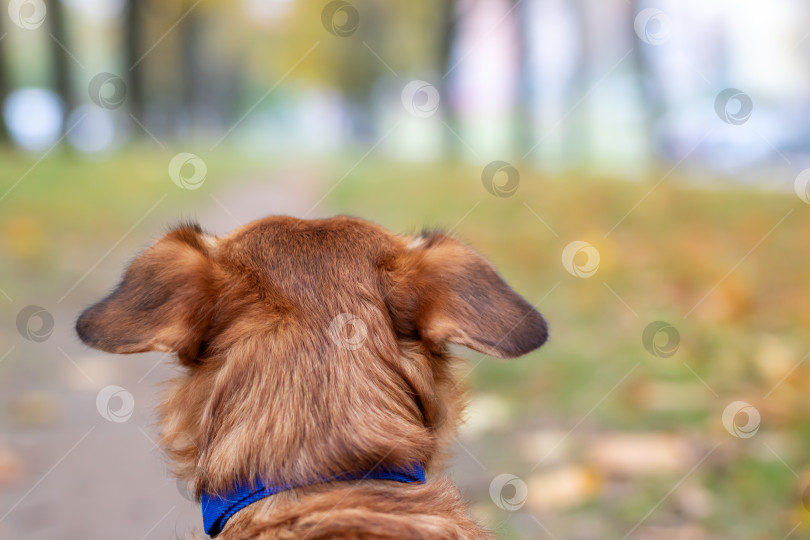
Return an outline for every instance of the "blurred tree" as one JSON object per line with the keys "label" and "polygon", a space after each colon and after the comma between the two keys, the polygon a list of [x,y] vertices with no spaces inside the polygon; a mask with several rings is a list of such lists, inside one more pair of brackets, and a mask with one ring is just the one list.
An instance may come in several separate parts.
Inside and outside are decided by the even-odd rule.
{"label": "blurred tree", "polygon": [[[72,59],[69,52],[70,51],[67,27],[62,0],[49,0],[47,6],[47,19],[49,27],[51,42],[51,54],[53,61],[53,79],[54,88],[63,103],[65,117],[71,112],[76,105],[76,101],[72,85]],[[67,129],[66,122],[63,129]]]}
{"label": "blurred tree", "polygon": [[[8,133],[7,128],[3,114],[3,109],[9,90],[9,84],[8,80],[10,76],[7,65],[5,49],[4,47],[0,47],[0,143],[4,143],[8,141]],[[0,17],[0,34],[5,39],[6,35],[3,31],[2,20],[5,20]]]}
{"label": "blurred tree", "polygon": [[[654,136],[656,132],[656,126],[666,111],[666,106],[660,79],[655,76],[652,60],[649,56],[649,51],[650,46],[641,39],[634,26],[635,18],[642,8],[640,0],[630,0],[626,28],[634,42],[633,53],[633,58],[635,65],[635,72],[639,87],[641,99],[639,104],[643,116],[646,133],[643,139],[654,145]],[[646,150],[654,150],[653,147]]]}
{"label": "blurred tree", "polygon": [[[457,0],[441,0],[441,4],[398,0],[382,3],[371,0],[351,0],[340,10],[331,14],[327,8],[335,2],[298,2],[293,4],[290,13],[264,23],[261,35],[250,48],[251,55],[249,69],[250,80],[264,88],[276,83],[281,75],[288,72],[291,77],[336,90],[342,95],[349,113],[352,133],[361,138],[373,137],[377,129],[376,111],[380,110],[381,99],[398,103],[400,92],[409,81],[420,78],[442,87],[441,76],[447,70],[452,48],[452,41],[442,42],[447,32],[454,33],[453,7]],[[356,13],[358,24],[351,28],[346,27],[348,13]]]}
{"label": "blurred tree", "polygon": [[341,48],[339,60],[333,73],[348,105],[351,115],[352,131],[354,136],[360,139],[373,139],[376,135],[376,125],[374,96],[373,92],[376,82],[386,75],[387,69],[384,64],[362,49],[370,47],[375,51],[385,51],[386,29],[389,26],[391,11],[383,8],[376,2],[367,0],[355,3],[360,8],[361,22],[351,39],[354,46]]}
{"label": "blurred tree", "polygon": [[523,155],[533,147],[535,138],[533,108],[532,102],[536,95],[537,88],[533,88],[531,75],[529,31],[529,16],[527,3],[522,0],[511,0],[511,11],[510,15],[514,20],[514,25],[517,30],[515,38],[517,46],[517,94],[513,114],[514,136],[514,147],[518,155]]}
{"label": "blurred tree", "polygon": [[206,79],[202,51],[205,47],[201,17],[199,11],[192,9],[186,15],[178,26],[180,50],[180,67],[182,71],[182,101],[186,116],[186,122],[192,131],[201,121],[200,116],[204,113],[203,90],[206,86]]}
{"label": "blurred tree", "polygon": [[593,146],[592,135],[592,125],[589,119],[589,109],[587,100],[580,103],[578,101],[589,94],[592,88],[595,57],[594,48],[599,46],[594,42],[591,24],[599,24],[591,19],[593,9],[589,5],[589,0],[576,0],[572,4],[568,4],[573,19],[578,30],[577,34],[580,41],[581,52],[576,61],[569,100],[571,115],[570,119],[563,123],[566,140],[565,146],[576,151],[580,154],[573,156],[574,159],[587,158],[591,154]]}
{"label": "blurred tree", "polygon": [[[449,71],[452,67],[454,46],[457,36],[458,19],[460,16],[458,2],[454,0],[441,0],[437,13],[438,13],[436,29],[439,44],[437,48],[438,54],[438,65],[442,76],[440,80],[439,89],[441,100],[444,105],[441,110],[445,120],[454,130],[458,131],[458,119],[451,96],[451,77]],[[453,134],[445,132],[445,148],[448,154],[455,156],[460,152],[460,143]]]}
{"label": "blurred tree", "polygon": [[212,3],[202,7],[191,9],[178,27],[182,78],[182,100],[186,115],[185,123],[191,132],[222,132],[232,120],[236,112],[236,99],[245,73],[242,58],[244,51],[237,46],[234,51],[234,44],[238,42],[236,36],[244,32],[244,26],[233,25],[232,6],[228,3]]}
{"label": "blurred tree", "polygon": [[127,0],[124,19],[124,56],[126,65],[128,98],[130,113],[140,122],[144,123],[144,65],[141,59],[144,53],[142,44],[143,34],[142,26],[144,18],[143,13],[144,6],[148,3],[144,0]]}

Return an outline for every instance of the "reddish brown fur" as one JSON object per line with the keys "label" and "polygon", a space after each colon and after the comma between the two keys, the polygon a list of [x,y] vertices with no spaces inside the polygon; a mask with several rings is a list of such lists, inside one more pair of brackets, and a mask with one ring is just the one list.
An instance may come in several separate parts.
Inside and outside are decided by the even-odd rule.
{"label": "reddish brown fur", "polygon": [[[174,229],[133,261],[115,292],[83,313],[77,323],[77,332],[88,345],[110,352],[174,351],[187,372],[175,381],[160,411],[163,444],[176,464],[176,475],[193,483],[196,492],[224,493],[237,481],[255,478],[299,484],[339,473],[368,470],[377,465],[402,466],[417,461],[425,464],[429,478],[425,485],[372,480],[324,483],[280,493],[249,506],[231,519],[219,539],[491,538],[469,517],[455,487],[440,475],[444,455],[457,430],[464,394],[453,378],[454,358],[446,353],[446,344],[455,342],[498,357],[514,357],[539,347],[548,337],[543,317],[505,284],[484,258],[451,237],[435,232],[415,238],[394,235],[372,223],[348,217],[306,221],[283,216],[256,221],[221,238],[211,237],[194,225]],[[369,329],[365,341],[355,350],[338,346],[329,334],[330,323],[342,312],[358,316]]]}

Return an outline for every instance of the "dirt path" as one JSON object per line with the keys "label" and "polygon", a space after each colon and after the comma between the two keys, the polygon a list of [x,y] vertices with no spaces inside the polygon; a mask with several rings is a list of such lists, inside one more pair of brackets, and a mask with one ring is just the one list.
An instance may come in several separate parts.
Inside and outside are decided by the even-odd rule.
{"label": "dirt path", "polygon": [[[199,506],[188,499],[183,486],[178,485],[168,472],[163,455],[155,445],[154,409],[161,393],[161,383],[177,372],[161,353],[119,357],[87,349],[75,336],[72,329],[76,314],[84,306],[101,296],[118,278],[99,269],[89,276],[98,289],[96,298],[69,297],[59,310],[51,310],[55,323],[53,334],[43,343],[26,341],[15,330],[13,320],[0,331],[0,355],[14,346],[3,360],[0,382],[0,426],[0,539],[51,540],[55,538],[85,540],[169,538],[200,530],[201,520]],[[211,204],[195,217],[213,233],[222,233],[250,220],[270,214],[284,214],[313,217],[327,215],[329,208],[317,203],[329,185],[310,171],[292,170],[273,180],[243,179],[211,196]],[[109,401],[109,408],[97,409],[98,392],[112,384],[125,390]],[[103,413],[114,419],[128,392],[134,400],[131,416],[119,422],[105,419]],[[122,245],[111,256],[124,261],[131,256]],[[178,216],[165,214],[154,219],[169,223],[176,221]]]}

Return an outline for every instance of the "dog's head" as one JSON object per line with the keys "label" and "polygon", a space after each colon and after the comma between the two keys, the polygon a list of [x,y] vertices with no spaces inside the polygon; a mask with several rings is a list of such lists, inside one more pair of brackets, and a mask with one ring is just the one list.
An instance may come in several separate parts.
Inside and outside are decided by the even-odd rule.
{"label": "dog's head", "polygon": [[397,236],[370,222],[348,217],[316,220],[275,217],[253,222],[224,237],[210,236],[194,225],[175,228],[133,260],[118,287],[107,297],[81,314],[75,329],[89,346],[113,353],[135,353],[155,350],[175,353],[188,372],[177,381],[161,409],[164,444],[177,463],[179,476],[194,479],[197,491],[227,489],[236,477],[273,476],[274,481],[307,481],[317,476],[371,468],[381,462],[398,466],[419,461],[431,467],[458,423],[461,401],[445,347],[453,342],[502,359],[520,356],[545,343],[548,329],[541,315],[504,282],[489,263],[471,249],[446,234],[428,233],[415,237]]}

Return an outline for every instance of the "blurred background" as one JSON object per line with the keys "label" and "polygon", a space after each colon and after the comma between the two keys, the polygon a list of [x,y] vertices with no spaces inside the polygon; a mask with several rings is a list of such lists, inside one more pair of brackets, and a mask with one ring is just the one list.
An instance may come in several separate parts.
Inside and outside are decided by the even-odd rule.
{"label": "blurred background", "polygon": [[0,20],[0,538],[52,539],[165,538],[201,529],[199,507],[170,475],[157,445],[153,413],[166,379],[179,372],[163,354],[115,357],[86,349],[72,333],[76,313],[112,288],[130,258],[181,219],[194,219],[216,234],[270,213],[315,217],[344,213],[362,216],[404,234],[441,226],[478,248],[551,323],[552,341],[533,355],[506,362],[459,350],[469,360],[458,375],[471,386],[469,414],[449,469],[477,516],[503,539],[785,539],[810,537],[810,341],[805,330],[810,324],[810,191],[810,5],[799,0],[752,1],[531,0],[345,1],[10,0]]}

